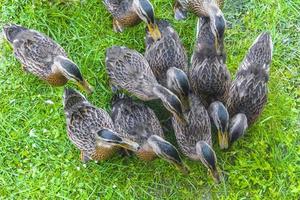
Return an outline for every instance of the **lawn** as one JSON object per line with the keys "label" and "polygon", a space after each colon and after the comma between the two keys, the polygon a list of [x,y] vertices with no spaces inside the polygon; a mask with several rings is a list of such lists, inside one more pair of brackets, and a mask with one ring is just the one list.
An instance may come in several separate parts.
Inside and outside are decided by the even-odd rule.
{"label": "lawn", "polygon": [[[149,163],[141,161],[134,157],[122,157],[117,155],[110,160],[97,163],[93,162],[83,165],[79,159],[79,152],[67,137],[65,120],[62,105],[62,96],[63,88],[52,88],[31,75],[24,74],[19,63],[13,56],[11,48],[1,35],[0,44],[0,189],[0,199],[155,199],[300,199],[300,133],[299,129],[300,41],[300,22],[299,18],[300,2],[283,0],[274,1],[260,0],[225,0],[224,14],[229,23],[225,38],[227,55],[227,65],[233,76],[248,48],[261,31],[268,30],[272,35],[274,46],[273,61],[271,67],[269,87],[269,101],[262,115],[255,125],[250,128],[247,135],[236,143],[227,151],[220,151],[216,142],[214,144],[220,168],[224,177],[223,182],[218,185],[213,183],[206,170],[200,163],[184,159],[193,172],[185,177],[165,162],[159,160]],[[80,67],[83,73],[96,90],[88,99],[96,105],[109,111],[111,94],[104,63],[105,49],[113,45],[124,45],[144,52],[144,23],[128,30],[121,34],[114,33],[112,29],[111,17],[104,7],[101,0],[63,1],[0,0],[0,29],[6,23],[14,22],[43,32],[51,37],[64,47],[71,57]],[[196,18],[191,13],[186,21],[176,22],[173,18],[172,1],[158,0],[152,1],[158,18],[166,18],[175,26],[190,56],[195,42]],[[76,87],[72,83],[68,86]]]}

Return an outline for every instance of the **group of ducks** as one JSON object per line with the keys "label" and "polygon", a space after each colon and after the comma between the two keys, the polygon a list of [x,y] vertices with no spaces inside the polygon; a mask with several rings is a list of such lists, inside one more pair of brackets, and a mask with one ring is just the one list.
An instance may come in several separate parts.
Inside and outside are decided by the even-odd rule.
{"label": "group of ducks", "polygon": [[[120,46],[114,46],[106,50],[106,67],[115,94],[112,103],[112,110],[110,115],[104,110],[93,105],[78,91],[68,88],[64,89],[63,102],[67,125],[68,138],[81,150],[81,160],[85,162],[92,160],[103,160],[113,155],[117,150],[122,149],[125,153],[134,152],[140,158],[144,160],[152,160],[159,157],[171,163],[184,173],[188,173],[189,169],[182,160],[175,146],[165,140],[163,130],[153,110],[143,104],[124,94],[119,90],[125,90],[141,100],[145,101],[160,99],[165,108],[172,114],[172,123],[178,144],[183,154],[194,160],[201,161],[207,168],[216,182],[220,181],[216,156],[212,147],[211,128],[216,129],[220,148],[225,149],[244,134],[248,126],[252,124],[260,114],[267,101],[267,84],[269,76],[269,68],[272,57],[272,43],[270,35],[266,33],[260,34],[248,51],[237,72],[233,82],[226,66],[226,55],[224,51],[224,42],[225,20],[219,6],[223,3],[212,0],[177,0],[174,7],[175,19],[182,19],[186,17],[187,10],[191,10],[198,15],[196,42],[193,54],[189,64],[187,54],[176,32],[166,20],[155,20],[152,4],[147,0],[104,0],[105,5],[113,17],[113,26],[115,31],[122,31],[124,27],[133,26],[143,20],[147,23],[145,44],[146,48],[144,56],[135,50]],[[12,45],[15,57],[21,62],[24,70],[36,75],[54,86],[64,85],[68,80],[72,80],[89,93],[93,92],[93,87],[84,79],[77,65],[69,59],[64,49],[51,39],[39,32],[14,24],[4,25],[3,31],[8,42]]]}

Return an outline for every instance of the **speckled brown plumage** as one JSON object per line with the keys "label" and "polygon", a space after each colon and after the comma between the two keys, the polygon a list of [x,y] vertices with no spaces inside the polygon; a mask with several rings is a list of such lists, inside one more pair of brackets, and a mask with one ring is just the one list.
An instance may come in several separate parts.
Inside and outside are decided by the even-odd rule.
{"label": "speckled brown plumage", "polygon": [[111,83],[116,86],[127,90],[135,95],[139,98],[143,100],[147,100],[158,99],[153,93],[152,88],[158,84],[152,71],[147,61],[143,56],[143,55],[134,50],[124,47],[114,46],[106,50],[106,66],[110,79]]}
{"label": "speckled brown plumage", "polygon": [[141,20],[134,9],[133,2],[133,0],[103,0],[104,4],[109,12],[112,14],[113,18],[113,23],[115,31],[123,31],[123,27],[128,27],[136,25],[141,22]]}
{"label": "speckled brown plumage", "polygon": [[[153,135],[156,135],[164,138],[163,130],[162,129],[160,123],[153,110],[141,103],[134,102],[130,97],[124,97],[118,99],[117,98],[113,104],[111,116],[115,126],[116,130],[123,136],[133,141],[138,143],[142,147],[146,144],[149,137]],[[153,150],[142,148],[138,153],[139,158],[146,160],[153,160],[156,156]]]}
{"label": "speckled brown plumage", "polygon": [[210,120],[207,112],[205,108],[199,99],[199,98],[192,94],[191,93],[190,97],[190,111],[185,114],[188,122],[187,126],[181,124],[177,122],[177,121],[174,117],[172,121],[174,130],[176,136],[177,142],[181,150],[185,155],[194,160],[200,160],[200,156],[196,152],[196,143],[200,141],[204,141],[212,147],[211,133],[211,129]]}
{"label": "speckled brown plumage", "polygon": [[217,8],[222,8],[224,3],[224,0],[175,0],[175,9],[178,7],[182,7],[183,11],[185,11],[189,10],[196,14],[198,16],[204,16],[208,17],[210,16],[208,8],[213,9],[214,9],[214,12],[217,12]]}
{"label": "speckled brown plumage", "polygon": [[[193,12],[198,16],[204,16],[208,17],[209,15],[207,8],[206,10],[207,4],[215,5],[219,7],[220,9],[222,6],[222,0],[183,0],[179,0],[179,2],[185,2],[187,1],[187,8],[191,10]],[[182,4],[185,5],[184,3]]]}
{"label": "speckled brown plumage", "polygon": [[226,66],[225,61],[225,52],[218,53],[215,46],[216,39],[210,27],[208,18],[199,18],[198,25],[197,39],[191,61],[191,68],[189,72],[189,76],[192,89],[199,96],[203,96],[209,104],[212,102],[217,100],[225,103],[227,98],[228,93],[231,82],[230,74]]}
{"label": "speckled brown plumage", "polygon": [[76,147],[81,150],[82,154],[90,159],[97,160],[101,160],[109,158],[117,149],[115,146],[106,145],[97,143],[96,139],[96,135],[99,130],[105,129],[114,130],[113,122],[107,112],[90,104],[85,98],[74,91],[69,89],[68,92],[69,97],[64,106],[65,116],[66,114],[67,131],[69,138]]}
{"label": "speckled brown plumage", "polygon": [[269,67],[271,62],[272,56],[272,45],[271,36],[267,33],[262,33],[256,40],[251,47],[248,52],[240,66],[237,72],[235,80],[233,82],[229,92],[229,96],[227,104],[229,113],[231,117],[238,113],[244,113],[246,116],[248,121],[248,125],[252,124],[257,118],[261,113],[267,101],[267,96],[268,90],[267,85],[269,77]]}
{"label": "speckled brown plumage", "polygon": [[113,105],[111,117],[115,123],[116,130],[123,130],[123,133],[126,134],[126,138],[128,138],[140,144],[145,143],[150,136],[155,134],[161,137],[165,137],[164,136],[160,123],[153,110],[141,103],[134,102],[130,97],[124,97],[115,101]]}
{"label": "speckled brown plumage", "polygon": [[164,135],[159,120],[156,116],[153,110],[143,104],[138,102],[134,102],[132,98],[125,96],[121,94],[116,94],[114,98],[111,116],[114,122],[116,129],[123,137],[128,138],[132,141],[138,143],[141,148],[137,152],[137,156],[141,159],[146,161],[150,161],[156,158],[161,158],[173,164],[184,173],[186,174],[190,171],[185,165],[182,160],[176,148],[170,143],[164,139]]}
{"label": "speckled brown plumage", "polygon": [[150,35],[147,29],[145,44],[146,43],[145,57],[149,64],[158,82],[164,86],[166,86],[166,74],[167,70],[171,67],[175,67],[181,69],[186,72],[188,63],[187,54],[179,37],[177,33],[167,21],[163,20],[159,20],[157,23],[160,31],[161,32],[161,36],[160,40],[154,41]]}
{"label": "speckled brown plumage", "polygon": [[67,82],[67,78],[62,75],[59,71],[55,71],[53,66],[54,64],[54,58],[57,56],[62,56],[67,57],[66,53],[62,47],[47,36],[34,30],[27,29],[18,25],[10,25],[15,27],[15,29],[18,29],[18,33],[14,34],[12,38],[8,38],[8,41],[12,44],[14,52],[15,57],[20,61],[24,70],[37,76],[41,79],[45,80],[50,84],[54,86],[59,86],[63,85]]}
{"label": "speckled brown plumage", "polygon": [[158,83],[147,61],[143,56],[143,55],[134,50],[124,47],[116,46],[107,49],[106,54],[106,66],[112,85],[118,88],[126,90],[142,100],[147,101],[156,99],[160,99],[165,107],[174,115],[182,120],[185,120],[181,117],[183,116],[182,109],[182,104],[178,97],[173,93],[169,90]]}

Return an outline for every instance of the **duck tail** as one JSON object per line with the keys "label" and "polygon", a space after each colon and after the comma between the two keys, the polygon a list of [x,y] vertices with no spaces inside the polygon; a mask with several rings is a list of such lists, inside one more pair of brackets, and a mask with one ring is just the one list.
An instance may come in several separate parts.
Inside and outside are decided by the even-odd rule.
{"label": "duck tail", "polygon": [[239,70],[237,74],[237,76],[241,75],[250,74],[261,75],[267,78],[268,78],[269,74],[269,69],[271,62],[272,58],[273,46],[271,36],[268,32],[263,32],[258,36],[249,49],[242,63],[239,68]]}
{"label": "duck tail", "polygon": [[3,32],[5,36],[5,38],[9,41],[7,42],[13,43],[13,42],[15,39],[17,35],[23,31],[29,30],[27,28],[14,24],[7,24],[3,26]]}

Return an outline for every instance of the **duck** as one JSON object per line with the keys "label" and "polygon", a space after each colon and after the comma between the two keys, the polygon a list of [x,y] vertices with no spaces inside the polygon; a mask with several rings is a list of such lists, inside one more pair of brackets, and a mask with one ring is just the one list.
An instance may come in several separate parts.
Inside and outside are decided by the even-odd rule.
{"label": "duck", "polygon": [[25,27],[19,25],[13,24],[6,24],[3,28],[4,35],[7,40],[13,48],[14,55],[17,60],[21,63],[24,71],[32,74],[45,81],[49,84],[53,86],[62,86],[66,84],[70,80],[75,82],[81,88],[85,90],[89,94],[93,92],[93,88],[83,77],[77,65],[73,61],[69,59],[67,54],[63,48],[49,37],[35,30],[29,29]]}
{"label": "duck", "polygon": [[237,140],[245,134],[247,128],[253,124],[260,116],[267,102],[268,96],[268,87],[270,64],[271,66],[273,48],[272,39],[270,33],[266,32],[262,32],[252,44],[238,69],[234,80],[231,85],[227,102],[227,107],[230,117],[229,134],[227,142],[231,144]]}
{"label": "duck", "polygon": [[196,161],[200,161],[208,170],[213,179],[216,183],[220,183],[220,177],[217,165],[217,158],[214,150],[212,146],[211,127],[210,118],[202,100],[190,90],[186,86],[186,82],[189,82],[187,75],[184,75],[184,72],[175,68],[171,68],[167,71],[171,71],[175,70],[177,72],[167,73],[174,76],[167,76],[167,79],[172,79],[167,83],[169,83],[168,88],[176,94],[179,95],[182,91],[187,89],[188,99],[189,99],[190,109],[185,111],[184,113],[187,123],[185,124],[180,123],[176,118],[172,117],[172,123],[176,138],[177,142],[182,153],[191,159]]}
{"label": "duck", "polygon": [[[198,19],[197,28],[196,43],[191,60],[191,67],[189,71],[189,77],[191,84],[191,86],[196,95],[202,97],[206,101],[210,118],[211,118],[212,126],[216,128],[219,140],[220,149],[228,148],[223,146],[224,142],[228,139],[229,114],[225,105],[228,97],[228,93],[231,85],[231,78],[230,73],[225,63],[226,61],[226,55],[223,48],[219,52],[213,43],[217,42],[210,25],[210,19],[206,17],[202,17]],[[222,43],[218,46],[223,46],[223,40]]]}
{"label": "duck", "polygon": [[146,31],[145,43],[146,47],[144,55],[150,66],[157,80],[161,85],[166,86],[166,74],[167,70],[171,67],[175,67],[182,70],[187,71],[188,65],[188,59],[186,51],[180,39],[178,34],[175,30],[167,20],[160,20],[157,22],[160,33],[161,31],[161,36],[160,40],[154,41],[150,33],[148,28]]}
{"label": "duck", "polygon": [[176,147],[169,142],[164,139],[164,135],[163,130],[158,119],[153,110],[142,103],[133,101],[132,98],[122,93],[119,93],[114,95],[112,106],[111,117],[114,123],[116,130],[120,133],[122,137],[128,138],[133,141],[139,144],[141,148],[136,153],[139,158],[146,161],[151,161],[157,158],[161,158],[169,162],[179,169],[182,173],[187,174],[189,173],[189,168],[185,165],[180,156]]}
{"label": "duck", "polygon": [[63,105],[66,119],[67,129],[67,133],[70,140],[81,152],[80,156],[80,160],[85,163],[92,160],[96,161],[100,161],[105,160],[111,157],[119,150],[123,148],[132,151],[137,151],[140,147],[137,143],[132,141],[127,138],[122,137],[119,133],[117,133],[113,122],[109,114],[105,110],[98,108],[93,105],[79,92],[73,89],[69,88],[65,88],[63,96]]}
{"label": "duck", "polygon": [[122,89],[127,91],[143,101],[148,101],[156,99],[160,99],[165,108],[173,114],[177,119],[183,123],[187,122],[184,117],[182,108],[182,104],[178,97],[172,92],[170,90],[158,83],[147,61],[143,55],[135,50],[122,46],[114,46],[106,49],[106,60],[105,62],[107,71],[114,91]]}
{"label": "duck", "polygon": [[[187,11],[189,10],[193,12],[198,17],[208,17],[210,20],[210,26],[213,31],[213,33],[219,42],[223,40],[226,26],[226,21],[222,12],[221,9],[223,5],[224,1],[222,0],[175,0],[174,9],[174,16],[176,20],[182,20],[186,18],[187,16]],[[215,43],[216,45],[219,43]]]}
{"label": "duck", "polygon": [[150,33],[152,37],[156,40],[158,40],[161,36],[160,32],[156,23],[155,19],[153,6],[149,0],[103,0],[104,4],[107,9],[111,14],[113,17],[113,27],[115,32],[123,32],[124,28],[134,26],[138,24],[142,21],[146,23]]}

